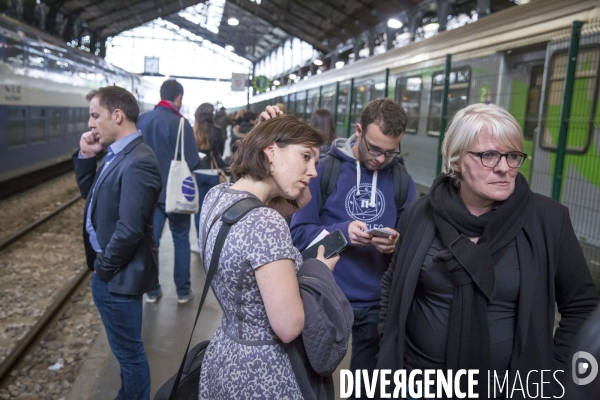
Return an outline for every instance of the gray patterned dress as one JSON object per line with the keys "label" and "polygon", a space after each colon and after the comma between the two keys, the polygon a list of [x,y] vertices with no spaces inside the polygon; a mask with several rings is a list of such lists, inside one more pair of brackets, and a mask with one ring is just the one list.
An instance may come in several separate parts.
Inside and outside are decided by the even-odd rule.
{"label": "gray patterned dress", "polygon": [[[223,319],[208,347],[201,372],[199,400],[238,399],[303,399],[286,352],[270,326],[254,273],[256,268],[279,259],[293,259],[297,272],[303,262],[299,251],[293,247],[289,229],[280,214],[266,207],[253,210],[232,227],[225,242],[217,271],[212,282],[212,287],[223,311]],[[217,186],[209,191],[204,201],[200,218],[199,246],[206,270],[209,266],[215,241],[221,223],[218,219],[208,234],[206,242],[206,257],[203,248],[207,231],[217,216],[233,203],[241,198],[254,196],[250,193],[229,189],[230,184],[226,183]]]}

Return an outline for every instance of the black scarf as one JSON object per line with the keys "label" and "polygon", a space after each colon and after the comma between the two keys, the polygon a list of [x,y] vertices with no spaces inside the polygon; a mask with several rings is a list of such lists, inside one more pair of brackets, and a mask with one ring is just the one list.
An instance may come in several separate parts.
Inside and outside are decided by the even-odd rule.
{"label": "black scarf", "polygon": [[[522,229],[530,214],[531,191],[525,178],[519,173],[515,181],[515,188],[512,194],[495,209],[478,217],[471,214],[461,201],[450,176],[441,176],[435,180],[430,190],[430,202],[434,210],[434,223],[447,250],[443,250],[434,255],[434,262],[443,262],[451,274],[455,288],[450,317],[446,357],[447,368],[455,372],[459,369],[479,369],[479,377],[487,377],[487,372],[490,368],[490,348],[487,306],[494,294],[495,284],[494,267],[502,257],[508,245]],[[473,243],[468,237],[479,237],[478,244]],[[478,387],[482,394],[487,386],[479,384]]]}

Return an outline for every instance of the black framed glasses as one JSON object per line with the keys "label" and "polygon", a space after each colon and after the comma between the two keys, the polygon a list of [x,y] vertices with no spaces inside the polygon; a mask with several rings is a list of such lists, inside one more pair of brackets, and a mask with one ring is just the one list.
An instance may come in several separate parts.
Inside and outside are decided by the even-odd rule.
{"label": "black framed glasses", "polygon": [[476,152],[469,151],[467,152],[480,158],[482,165],[488,168],[493,168],[500,163],[502,157],[505,157],[508,165],[511,168],[519,168],[523,163],[527,156],[525,153],[519,152],[500,153],[496,151],[492,151]]}
{"label": "black framed glasses", "polygon": [[363,137],[367,150],[367,152],[371,155],[377,157],[378,157],[384,154],[385,158],[389,158],[397,156],[402,152],[398,151],[382,151],[370,148],[368,143],[366,140],[366,132],[363,132],[362,139]]}

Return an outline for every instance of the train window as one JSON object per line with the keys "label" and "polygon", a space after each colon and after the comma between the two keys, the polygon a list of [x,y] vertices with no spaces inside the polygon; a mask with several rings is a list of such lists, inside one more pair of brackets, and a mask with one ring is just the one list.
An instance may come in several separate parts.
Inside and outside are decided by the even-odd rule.
{"label": "train window", "polygon": [[308,91],[308,98],[306,114],[306,120],[309,121],[312,114],[315,110],[319,108],[319,99],[320,97],[319,88],[315,88]]}
{"label": "train window", "polygon": [[71,75],[71,67],[68,60],[66,59],[61,58],[57,57],[48,57],[48,69],[52,71],[56,71],[65,74]]}
{"label": "train window", "polygon": [[24,61],[24,57],[23,44],[17,33],[12,31],[7,30],[5,26],[4,33],[4,48],[5,60],[10,63],[19,65],[23,65]]}
{"label": "train window", "polygon": [[[595,46],[580,49],[577,59],[575,79],[573,90],[571,114],[568,121],[569,125],[566,150],[572,153],[583,153],[587,151],[594,131],[594,123],[596,107],[598,84],[597,78],[599,70],[599,47]],[[551,150],[557,149],[561,110],[564,93],[564,83],[567,67],[567,50],[555,52],[551,59],[548,76],[547,93],[542,124],[541,147]]]}
{"label": "train window", "polygon": [[341,137],[346,137],[347,135],[348,104],[349,92],[349,83],[344,85],[340,85],[339,89],[337,105],[337,110],[336,125],[337,135]]}
{"label": "train window", "polygon": [[[454,116],[456,112],[468,104],[468,100],[470,80],[470,68],[464,67],[457,69],[453,69],[450,73],[450,77],[446,117],[448,122]],[[433,73],[432,79],[431,100],[429,110],[428,128],[428,133],[435,136],[439,136],[440,130],[442,102],[444,78],[445,74],[443,71]]]}
{"label": "train window", "polygon": [[296,93],[296,108],[295,113],[301,120],[305,120],[306,116],[305,112],[307,107],[306,102],[307,97],[306,92],[307,91],[301,91]]}
{"label": "train window", "polygon": [[370,94],[369,101],[371,101],[379,99],[383,99],[385,94],[385,82],[379,82],[372,84],[370,87]]}
{"label": "train window", "polygon": [[54,139],[58,138],[62,136],[64,130],[63,121],[62,116],[63,118],[63,113],[62,109],[56,108],[51,108],[49,114],[49,128],[48,135],[49,139]]}
{"label": "train window", "polygon": [[11,147],[18,146],[26,144],[26,110],[23,108],[9,108],[8,111],[8,146]]}
{"label": "train window", "polygon": [[35,143],[45,141],[46,119],[46,110],[43,108],[30,108],[30,139],[31,143]]}
{"label": "train window", "polygon": [[84,108],[80,108],[79,111],[78,132],[76,132],[76,134],[80,134],[88,130],[89,110],[90,109]]}
{"label": "train window", "polygon": [[352,110],[350,119],[350,123],[358,122],[361,113],[363,109],[369,101],[369,92],[367,89],[367,84],[359,84],[354,87],[354,98],[352,104]]}
{"label": "train window", "polygon": [[538,116],[541,99],[542,88],[544,68],[543,66],[534,66],[531,71],[530,82],[528,91],[527,108],[523,132],[524,138],[527,140],[533,140],[534,136],[534,133],[538,123]]}
{"label": "train window", "polygon": [[28,48],[27,51],[27,65],[32,68],[38,68],[42,69],[46,67],[46,57],[43,46],[39,43],[38,39],[27,35],[25,35],[24,38]]}
{"label": "train window", "polygon": [[31,49],[29,49],[27,57],[28,63],[27,63],[29,67],[34,68],[38,68],[42,69],[45,68],[45,64],[46,62],[45,58],[42,54],[38,53]]}
{"label": "train window", "polygon": [[418,129],[422,86],[422,76],[410,76],[408,77],[401,77],[396,80],[396,102],[402,106],[406,113],[407,119],[406,132],[411,133],[417,133]]}
{"label": "train window", "polygon": [[66,115],[66,135],[68,136],[75,135],[78,133],[76,127],[76,117],[78,110],[72,108],[67,110]]}
{"label": "train window", "polygon": [[328,110],[333,116],[334,112],[334,108],[336,89],[336,85],[330,85],[332,86],[323,87],[321,97],[321,106],[320,108]]}

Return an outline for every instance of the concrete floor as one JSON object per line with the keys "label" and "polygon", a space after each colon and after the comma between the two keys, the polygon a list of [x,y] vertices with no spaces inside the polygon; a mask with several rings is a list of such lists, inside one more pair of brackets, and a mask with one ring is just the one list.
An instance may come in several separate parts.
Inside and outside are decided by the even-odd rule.
{"label": "concrete floor", "polygon": [[[178,305],[172,274],[173,268],[173,242],[167,223],[165,228],[161,241],[159,254],[160,274],[163,296],[157,303],[151,304],[144,303],[143,328],[142,335],[151,370],[151,399],[162,384],[168,380],[178,369],[190,335],[206,276],[197,253],[192,253],[191,264],[191,277],[192,289],[195,293],[194,299],[185,305]],[[95,341],[67,399],[72,400],[88,399],[93,400],[111,400],[116,398],[120,385],[119,366],[108,345],[105,332],[102,330]],[[207,297],[192,342],[192,346],[201,341],[210,339],[221,321],[222,312],[211,290]],[[336,397],[339,398],[339,374],[336,370],[334,377],[336,385]],[[349,368],[349,352],[339,368]],[[195,228],[193,222],[189,242],[195,241]]]}

